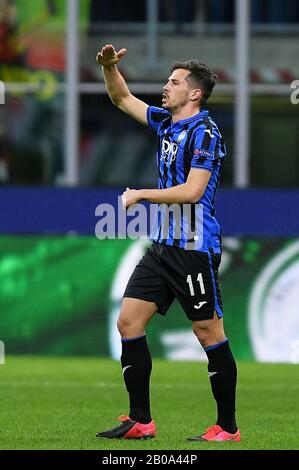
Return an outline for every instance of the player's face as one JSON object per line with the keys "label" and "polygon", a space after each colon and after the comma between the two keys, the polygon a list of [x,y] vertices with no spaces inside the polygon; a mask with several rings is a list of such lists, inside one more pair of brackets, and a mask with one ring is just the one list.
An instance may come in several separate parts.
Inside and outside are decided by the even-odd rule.
{"label": "player's face", "polygon": [[190,84],[187,82],[186,77],[191,73],[187,70],[183,69],[175,69],[172,73],[167,82],[163,88],[162,101],[162,106],[164,109],[168,109],[173,112],[185,106],[189,102],[192,91]]}

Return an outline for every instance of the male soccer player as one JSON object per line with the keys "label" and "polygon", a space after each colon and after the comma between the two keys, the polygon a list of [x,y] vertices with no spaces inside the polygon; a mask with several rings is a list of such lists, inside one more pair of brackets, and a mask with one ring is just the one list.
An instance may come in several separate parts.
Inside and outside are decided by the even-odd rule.
{"label": "male soccer player", "polygon": [[[156,312],[165,315],[174,298],[178,299],[187,317],[192,323],[193,330],[208,357],[208,371],[213,395],[216,401],[218,415],[216,423],[201,434],[187,439],[211,441],[240,441],[240,432],[236,425],[235,414],[236,365],[224,332],[222,304],[218,279],[218,268],[221,258],[221,239],[219,225],[215,217],[214,202],[219,183],[221,168],[226,152],[224,142],[216,124],[202,107],[211,94],[217,78],[208,66],[196,60],[184,62],[175,62],[162,94],[162,108],[149,106],[131,94],[124,79],[116,67],[126,52],[124,48],[117,53],[113,45],[105,45],[97,55],[97,62],[102,66],[106,87],[113,104],[141,123],[150,127],[158,134],[157,162],[159,175],[159,189],[127,189],[121,197],[126,208],[142,200],[158,203],[160,210],[157,227],[152,237],[153,243],[133,272],[125,291],[118,323],[122,344],[121,362],[125,384],[129,395],[130,407],[129,416],[120,416],[121,424],[113,429],[98,433],[96,437],[105,438],[144,439],[156,437],[156,426],[151,417],[149,386],[152,364],[145,334],[146,325]],[[167,213],[167,209],[172,205],[190,209],[189,216],[183,211]]]}

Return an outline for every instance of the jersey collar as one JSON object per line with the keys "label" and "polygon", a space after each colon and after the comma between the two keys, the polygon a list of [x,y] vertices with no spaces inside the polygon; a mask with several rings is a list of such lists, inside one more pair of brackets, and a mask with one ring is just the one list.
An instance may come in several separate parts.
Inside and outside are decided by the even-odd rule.
{"label": "jersey collar", "polygon": [[209,115],[209,111],[205,109],[201,109],[200,112],[193,116],[176,122],[177,123],[172,123],[172,129],[176,127],[180,127],[202,118],[206,117]]}

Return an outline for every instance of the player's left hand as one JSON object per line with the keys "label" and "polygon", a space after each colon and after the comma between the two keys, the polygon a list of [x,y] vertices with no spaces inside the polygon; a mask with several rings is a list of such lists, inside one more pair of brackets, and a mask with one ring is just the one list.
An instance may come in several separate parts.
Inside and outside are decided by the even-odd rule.
{"label": "player's left hand", "polygon": [[127,188],[126,187],[126,191],[124,191],[121,197],[122,201],[123,209],[129,208],[131,206],[139,202],[141,198],[140,197],[140,191],[138,190]]}

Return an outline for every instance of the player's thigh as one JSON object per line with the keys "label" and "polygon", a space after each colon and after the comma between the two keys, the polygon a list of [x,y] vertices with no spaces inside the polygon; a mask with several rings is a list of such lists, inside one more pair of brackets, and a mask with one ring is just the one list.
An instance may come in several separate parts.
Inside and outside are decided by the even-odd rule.
{"label": "player's thigh", "polygon": [[[218,279],[218,268],[220,261],[220,257],[212,256],[209,253],[183,250],[179,248],[169,247],[167,250],[167,257],[164,258],[165,272],[171,288],[189,320],[194,321],[198,321],[213,320],[215,310],[219,319],[223,316],[221,294]],[[222,323],[221,320],[218,325]]]}
{"label": "player's thigh", "polygon": [[147,324],[156,312],[158,307],[155,302],[151,302],[136,298],[124,297],[122,303],[122,305],[118,321],[118,325],[119,329],[128,328],[139,328],[144,329]]}
{"label": "player's thigh", "polygon": [[[166,280],[164,271],[161,267],[160,258],[160,254],[156,245],[152,245],[148,250],[140,262],[135,268],[129,280],[123,295],[124,299],[134,299],[134,304],[125,302],[123,304],[123,310],[125,318],[129,318],[141,316],[146,319],[149,314],[151,317],[153,310],[163,315],[166,314],[174,298],[174,294],[170,289]],[[137,302],[139,300],[145,302]]]}

